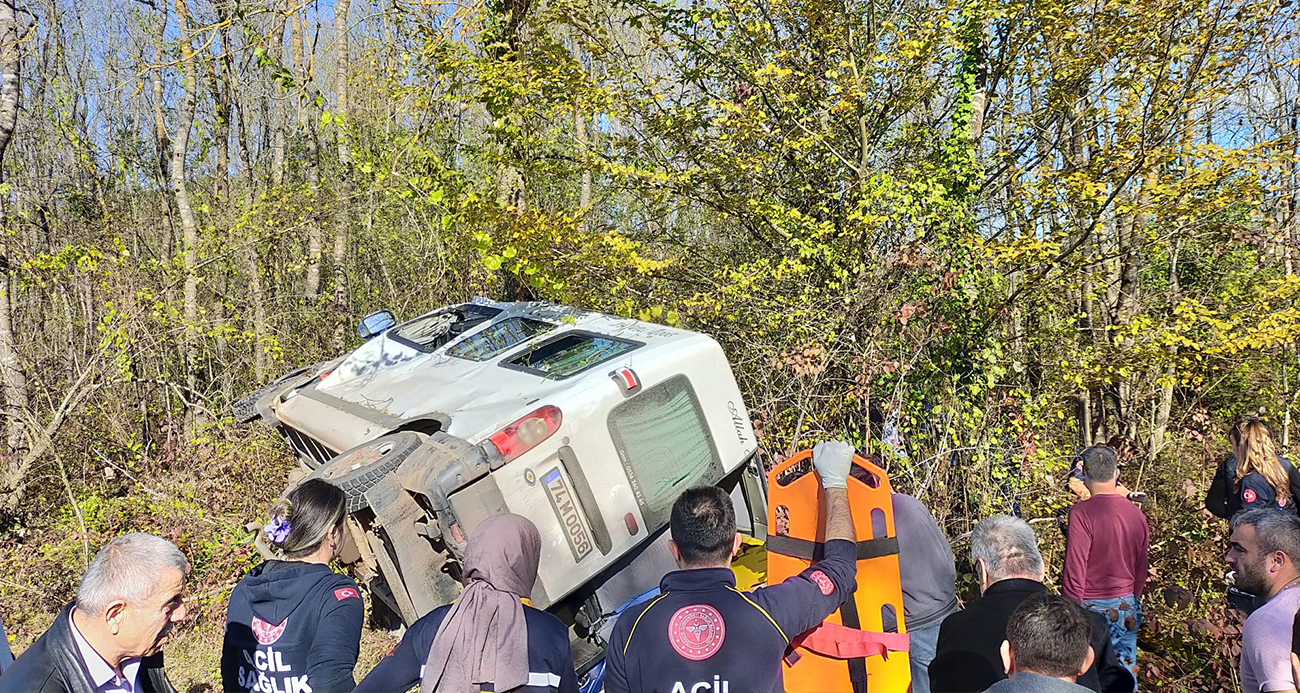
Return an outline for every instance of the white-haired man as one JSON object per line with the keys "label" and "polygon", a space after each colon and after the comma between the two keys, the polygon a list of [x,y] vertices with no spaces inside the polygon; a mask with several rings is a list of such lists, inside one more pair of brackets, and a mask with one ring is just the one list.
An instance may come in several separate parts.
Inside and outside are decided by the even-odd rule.
{"label": "white-haired man", "polygon": [[[987,518],[978,523],[971,536],[971,555],[982,596],[963,609],[946,617],[940,628],[935,655],[928,670],[934,693],[961,693],[984,690],[1007,676],[999,647],[1007,635],[1007,625],[1016,608],[1029,597],[1050,592],[1044,581],[1045,570],[1036,535],[1024,520],[1006,515]],[[1087,689],[1104,693],[1131,693],[1135,687],[1133,675],[1118,662],[1110,641],[1106,621],[1102,616],[1088,612],[1092,627],[1091,646],[1096,657],[1077,679]]]}
{"label": "white-haired man", "polygon": [[190,564],[172,543],[153,535],[135,533],[116,538],[100,549],[83,577],[74,602],[64,607],[51,627],[0,676],[0,693],[174,693],[163,672],[162,648],[175,624],[187,617],[182,594]]}

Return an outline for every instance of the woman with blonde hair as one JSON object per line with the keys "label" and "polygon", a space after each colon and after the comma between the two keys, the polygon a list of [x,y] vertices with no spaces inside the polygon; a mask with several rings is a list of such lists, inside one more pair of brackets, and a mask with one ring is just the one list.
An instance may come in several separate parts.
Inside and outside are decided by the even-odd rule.
{"label": "woman with blonde hair", "polygon": [[[1244,430],[1250,429],[1253,443],[1260,451],[1271,449],[1286,478],[1283,485],[1287,487],[1287,508],[1294,512],[1296,507],[1295,499],[1300,497],[1300,472],[1284,457],[1277,451],[1268,425],[1261,419],[1250,417],[1236,423],[1229,429],[1227,437],[1232,452],[1217,465],[1214,478],[1206,494],[1205,505],[1200,512],[1201,516],[1208,521],[1215,517],[1230,519],[1242,509],[1245,495],[1241,480],[1257,467],[1268,467],[1257,453],[1252,469],[1239,473],[1243,451],[1249,451],[1252,442],[1242,442]],[[1266,493],[1278,497],[1273,485],[1256,483],[1264,476],[1258,473],[1252,480],[1252,484],[1260,488],[1251,488],[1251,508],[1259,505],[1259,494],[1263,486],[1268,486]]]}
{"label": "woman with blonde hair", "polygon": [[1256,418],[1242,422],[1238,427],[1238,435],[1233,445],[1233,452],[1237,460],[1235,480],[1238,491],[1241,510],[1259,508],[1280,508],[1295,513],[1295,506],[1289,483],[1288,464],[1280,458],[1270,432],[1264,423]]}

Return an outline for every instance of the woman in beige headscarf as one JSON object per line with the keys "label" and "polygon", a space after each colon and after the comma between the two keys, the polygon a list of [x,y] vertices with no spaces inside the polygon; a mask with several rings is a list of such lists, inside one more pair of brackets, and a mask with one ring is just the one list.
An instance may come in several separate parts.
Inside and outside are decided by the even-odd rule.
{"label": "woman in beige headscarf", "polygon": [[467,545],[463,572],[465,589],[454,603],[434,610],[413,624],[397,647],[358,684],[357,693],[399,693],[419,684],[421,693],[476,693],[482,690],[528,693],[576,693],[578,689],[567,627],[551,614],[532,608],[529,598],[537,577],[541,540],[537,529],[528,519],[511,513],[490,517],[474,530]]}

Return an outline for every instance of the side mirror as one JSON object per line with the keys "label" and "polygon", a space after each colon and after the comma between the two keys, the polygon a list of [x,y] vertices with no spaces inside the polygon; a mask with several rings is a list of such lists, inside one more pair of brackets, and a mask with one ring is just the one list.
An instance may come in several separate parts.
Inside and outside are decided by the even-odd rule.
{"label": "side mirror", "polygon": [[368,340],[385,332],[396,324],[396,319],[393,313],[388,310],[381,310],[365,316],[359,324],[357,330],[359,336],[364,339]]}

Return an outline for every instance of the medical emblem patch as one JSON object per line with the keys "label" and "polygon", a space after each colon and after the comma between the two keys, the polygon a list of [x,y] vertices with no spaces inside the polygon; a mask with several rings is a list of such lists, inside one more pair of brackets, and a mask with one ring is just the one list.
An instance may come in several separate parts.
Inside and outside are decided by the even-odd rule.
{"label": "medical emblem patch", "polygon": [[834,591],[835,587],[833,581],[821,571],[817,570],[810,574],[810,579],[817,584],[820,591],[823,596],[830,596]]}
{"label": "medical emblem patch", "polygon": [[720,650],[725,638],[725,624],[720,613],[710,605],[698,604],[681,608],[670,619],[668,630],[669,641],[677,653],[689,660],[698,661],[710,658]]}
{"label": "medical emblem patch", "polygon": [[258,642],[262,645],[270,645],[276,642],[282,635],[287,625],[288,619],[278,625],[272,625],[254,616],[251,623],[251,628]]}

